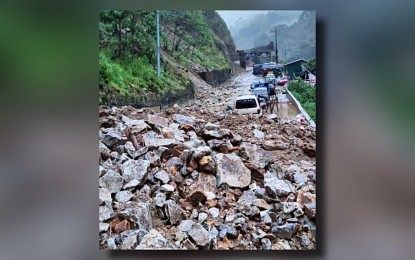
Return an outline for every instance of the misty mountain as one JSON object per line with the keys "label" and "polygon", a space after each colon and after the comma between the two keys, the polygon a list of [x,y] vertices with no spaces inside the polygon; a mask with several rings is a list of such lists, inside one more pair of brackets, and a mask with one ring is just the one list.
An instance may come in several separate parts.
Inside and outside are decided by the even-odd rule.
{"label": "misty mountain", "polygon": [[253,48],[259,46],[268,45],[271,41],[275,41],[275,36],[272,30],[276,27],[277,31],[277,39],[279,60],[283,62],[287,62],[302,58],[309,59],[316,56],[316,18],[315,11],[310,11],[270,11],[265,14],[260,14],[245,18],[239,19],[235,22],[233,26],[229,26],[229,30],[234,40],[236,47],[241,50]]}

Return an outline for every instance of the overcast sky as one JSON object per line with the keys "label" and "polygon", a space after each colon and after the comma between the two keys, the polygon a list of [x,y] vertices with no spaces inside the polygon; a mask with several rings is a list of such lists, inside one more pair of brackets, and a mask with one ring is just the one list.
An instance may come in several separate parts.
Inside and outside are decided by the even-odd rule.
{"label": "overcast sky", "polygon": [[218,14],[222,17],[228,26],[228,27],[233,25],[235,21],[241,17],[247,18],[247,17],[262,13],[266,13],[270,10],[255,10],[253,11],[249,10],[245,11],[227,10],[220,11],[222,10],[217,10]]}

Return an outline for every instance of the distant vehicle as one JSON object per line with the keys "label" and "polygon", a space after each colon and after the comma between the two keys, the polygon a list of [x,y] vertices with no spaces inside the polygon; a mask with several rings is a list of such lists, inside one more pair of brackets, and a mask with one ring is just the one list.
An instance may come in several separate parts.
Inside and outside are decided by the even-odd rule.
{"label": "distant vehicle", "polygon": [[253,93],[256,97],[265,99],[265,101],[268,101],[269,99],[269,95],[268,88],[266,87],[258,87],[253,89]]}
{"label": "distant vehicle", "polygon": [[263,78],[265,78],[265,82],[268,83],[274,83],[276,78],[274,74],[273,73],[269,73]]}
{"label": "distant vehicle", "polygon": [[261,109],[260,104],[258,98],[254,95],[242,95],[244,96],[238,96],[235,102],[234,109],[237,113],[242,114],[261,114]]}
{"label": "distant vehicle", "polygon": [[269,73],[273,73],[276,77],[280,75],[281,75],[281,69],[282,67],[278,65],[274,64],[270,64],[266,65],[264,64],[262,67],[262,76],[264,76],[264,77]]}
{"label": "distant vehicle", "polygon": [[263,72],[261,70],[262,68],[262,64],[256,64],[254,65],[253,66],[253,74],[255,75],[259,75]]}
{"label": "distant vehicle", "polygon": [[279,78],[278,77],[276,81],[277,85],[281,86],[285,85],[288,81],[288,76],[283,76]]}

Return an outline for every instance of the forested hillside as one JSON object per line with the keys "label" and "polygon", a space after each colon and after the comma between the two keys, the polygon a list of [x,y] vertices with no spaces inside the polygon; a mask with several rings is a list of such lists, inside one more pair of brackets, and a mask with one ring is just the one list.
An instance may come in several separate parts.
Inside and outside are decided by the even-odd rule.
{"label": "forested hillside", "polygon": [[246,20],[240,20],[237,25],[229,27],[238,49],[248,49],[259,46],[266,45],[275,40],[273,29],[277,28],[277,41],[280,61],[287,62],[302,58],[309,59],[316,56],[316,18],[315,11],[300,11],[271,11],[265,15],[258,15]]}
{"label": "forested hillside", "polygon": [[116,11],[110,10],[100,12],[99,23],[99,37],[100,93],[99,98],[101,103],[107,103],[112,100],[121,98],[125,100],[141,98],[151,95],[184,90],[191,85],[184,71],[178,68],[177,64],[192,70],[196,67],[200,70],[209,69],[222,69],[231,67],[229,56],[235,53],[234,43],[225,23],[215,11],[160,11],[160,42],[162,55],[161,60],[161,77],[157,78],[156,63],[156,11]]}

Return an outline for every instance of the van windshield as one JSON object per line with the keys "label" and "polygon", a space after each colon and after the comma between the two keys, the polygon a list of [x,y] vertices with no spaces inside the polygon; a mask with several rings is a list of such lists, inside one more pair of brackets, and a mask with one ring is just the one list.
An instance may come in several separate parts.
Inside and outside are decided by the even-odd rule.
{"label": "van windshield", "polygon": [[255,99],[241,99],[236,101],[236,106],[235,104],[236,109],[240,109],[253,108],[257,107],[257,104]]}

